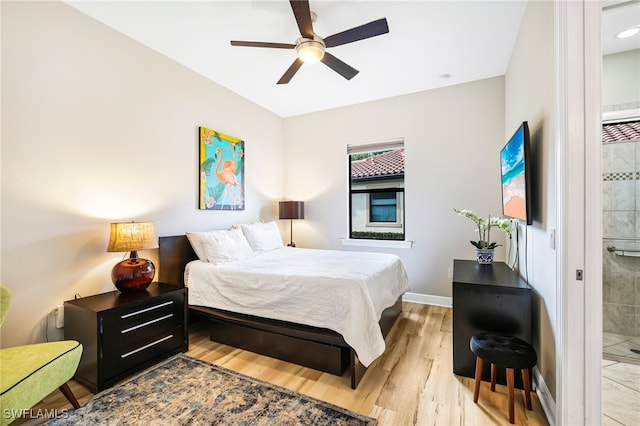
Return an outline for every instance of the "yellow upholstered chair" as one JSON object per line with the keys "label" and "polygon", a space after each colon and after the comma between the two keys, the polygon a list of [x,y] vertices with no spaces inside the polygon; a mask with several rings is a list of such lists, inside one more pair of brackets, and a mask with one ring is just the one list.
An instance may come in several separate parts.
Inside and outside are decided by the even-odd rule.
{"label": "yellow upholstered chair", "polygon": [[[0,425],[7,425],[22,415],[58,387],[75,408],[80,408],[79,404],[66,382],[73,376],[78,366],[82,352],[82,345],[76,341],[69,340],[26,345],[0,349]],[[6,287],[0,286],[0,326],[4,321],[10,305],[11,293]]]}

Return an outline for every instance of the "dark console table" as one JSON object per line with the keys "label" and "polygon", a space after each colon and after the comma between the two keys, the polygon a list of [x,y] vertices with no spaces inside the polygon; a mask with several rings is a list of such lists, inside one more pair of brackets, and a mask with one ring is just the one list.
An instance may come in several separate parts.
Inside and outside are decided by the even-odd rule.
{"label": "dark console table", "polygon": [[[453,370],[454,374],[473,378],[475,371],[475,356],[471,351],[469,345],[471,336],[483,331],[490,331],[518,337],[531,344],[531,290],[527,283],[523,280],[503,262],[495,262],[490,265],[482,265],[470,260],[454,260],[453,277]],[[506,384],[505,369],[500,367],[497,371],[497,383]],[[490,381],[490,363],[484,363],[483,380]],[[516,375],[515,387],[523,388],[521,375]]]}

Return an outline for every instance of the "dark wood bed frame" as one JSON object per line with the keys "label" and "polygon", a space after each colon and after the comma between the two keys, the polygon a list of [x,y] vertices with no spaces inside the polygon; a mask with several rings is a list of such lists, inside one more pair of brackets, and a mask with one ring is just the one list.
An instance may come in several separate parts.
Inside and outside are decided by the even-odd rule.
{"label": "dark wood bed frame", "polygon": [[[217,342],[341,376],[348,368],[351,379],[351,388],[355,389],[366,371],[366,367],[360,363],[354,351],[344,340],[342,336],[335,331],[287,322],[269,319],[200,306],[188,305],[191,317],[205,317],[209,323],[210,340]],[[185,235],[159,238],[159,282],[184,287],[184,267],[189,262],[198,258]],[[402,310],[401,297],[394,305],[383,311],[379,324],[384,338],[387,336]]]}

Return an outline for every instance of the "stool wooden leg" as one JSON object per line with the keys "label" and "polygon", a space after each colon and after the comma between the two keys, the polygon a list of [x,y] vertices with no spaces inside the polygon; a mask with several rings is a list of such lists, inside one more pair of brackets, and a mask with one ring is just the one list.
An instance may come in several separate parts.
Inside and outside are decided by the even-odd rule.
{"label": "stool wooden leg", "polygon": [[491,391],[494,392],[495,392],[496,379],[497,373],[497,366],[493,363],[491,363]]}
{"label": "stool wooden leg", "polygon": [[80,405],[74,395],[67,383],[65,383],[59,387],[59,389],[70,403],[71,403],[74,408],[76,409],[80,408]]}
{"label": "stool wooden leg", "polygon": [[530,393],[530,389],[529,370],[527,369],[522,369],[521,371],[524,388],[525,394],[526,407],[528,410],[532,410],[531,400]]}
{"label": "stool wooden leg", "polygon": [[515,423],[514,400],[514,368],[507,368],[507,381],[508,391],[509,413],[509,420],[511,424]]}
{"label": "stool wooden leg", "polygon": [[477,403],[479,395],[481,381],[482,377],[483,367],[483,360],[479,357],[477,357],[476,360],[475,380],[474,399],[474,403]]}

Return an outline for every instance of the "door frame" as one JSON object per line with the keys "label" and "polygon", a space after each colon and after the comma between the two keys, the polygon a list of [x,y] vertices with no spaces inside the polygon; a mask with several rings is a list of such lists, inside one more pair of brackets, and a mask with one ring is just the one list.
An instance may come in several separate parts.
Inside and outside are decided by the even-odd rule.
{"label": "door frame", "polygon": [[[557,256],[558,338],[556,361],[557,366],[556,424],[600,424],[602,416],[601,376],[602,344],[602,254],[601,149],[601,5],[599,1],[555,1],[556,93],[557,204],[559,236]],[[582,271],[582,279],[577,278],[578,271]]]}

